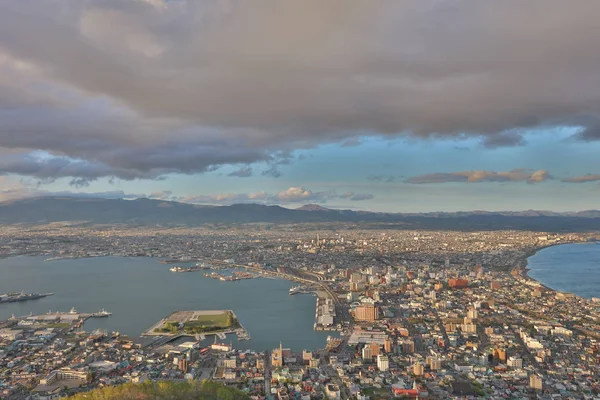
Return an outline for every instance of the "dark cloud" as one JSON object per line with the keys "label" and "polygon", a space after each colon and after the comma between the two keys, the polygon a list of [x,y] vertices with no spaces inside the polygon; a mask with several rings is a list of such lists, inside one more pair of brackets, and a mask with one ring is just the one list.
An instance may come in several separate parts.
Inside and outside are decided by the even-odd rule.
{"label": "dark cloud", "polygon": [[[492,147],[523,144],[514,132],[525,128],[566,125],[586,127],[577,137],[583,140],[597,140],[600,136],[596,121],[600,120],[600,52],[598,48],[600,1],[577,2],[577,7],[563,0],[444,2],[436,0],[347,2],[342,0],[289,2],[274,0],[238,1],[144,0],[88,2],[78,0],[0,1],[0,149],[26,156],[39,149],[60,160],[26,160],[31,165],[5,165],[2,170],[43,179],[70,177],[75,187],[101,177],[152,179],[174,173],[193,174],[228,164],[279,163],[292,160],[278,155],[324,143],[355,143],[357,137],[408,134],[418,137],[484,136],[483,146]],[[267,175],[281,174],[271,166]],[[63,170],[54,166],[67,162]]]}
{"label": "dark cloud", "polygon": [[524,137],[520,134],[515,132],[506,132],[494,135],[486,136],[482,139],[482,143],[483,147],[488,148],[511,147],[522,146],[526,144],[527,142]]}
{"label": "dark cloud", "polygon": [[579,176],[562,179],[562,182],[571,183],[582,183],[600,181],[600,174],[588,174],[580,176]]}
{"label": "dark cloud", "polygon": [[235,177],[251,177],[253,174],[253,169],[250,167],[243,167],[239,169],[228,174],[228,176]]}
{"label": "dark cloud", "polygon": [[277,169],[277,165],[271,165],[269,168],[261,172],[261,175],[264,176],[270,176],[276,178],[278,178],[282,176],[282,174],[278,168]]}
{"label": "dark cloud", "polygon": [[485,171],[481,170],[475,171],[466,171],[447,173],[435,173],[416,176],[405,179],[405,183],[419,184],[457,182],[466,182],[470,183],[487,182],[509,182],[507,181],[534,183],[542,182],[550,178],[548,171],[544,170],[517,169],[505,172]]}
{"label": "dark cloud", "polygon": [[346,140],[342,142],[341,146],[344,147],[353,147],[358,146],[362,143],[361,139],[357,137],[358,138],[351,138]]}
{"label": "dark cloud", "polygon": [[600,140],[600,123],[596,122],[588,125],[579,132],[574,135],[575,139],[588,142],[591,141],[596,141]]}

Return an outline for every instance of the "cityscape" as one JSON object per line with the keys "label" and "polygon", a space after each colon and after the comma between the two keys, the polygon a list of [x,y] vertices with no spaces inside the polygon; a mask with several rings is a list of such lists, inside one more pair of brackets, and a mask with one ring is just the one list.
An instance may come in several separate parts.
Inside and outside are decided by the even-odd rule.
{"label": "cityscape", "polygon": [[0,400],[600,400],[600,1],[580,0],[0,0]]}
{"label": "cityscape", "polygon": [[[48,399],[101,387],[148,381],[193,381],[212,380],[243,390],[252,398],[305,399],[429,398],[433,399],[483,397],[504,398],[559,395],[565,398],[594,398],[600,383],[600,298],[587,299],[551,289],[528,277],[527,258],[545,247],[574,243],[595,246],[597,233],[564,234],[516,231],[479,232],[321,229],[299,231],[295,226],[226,230],[175,228],[84,228],[57,226],[50,228],[8,228],[0,237],[2,256],[42,255],[48,268],[61,259],[101,257],[151,257],[172,273],[199,274],[209,270],[242,272],[252,279],[283,279],[295,283],[289,295],[315,295],[314,329],[332,332],[319,348],[291,349],[282,344],[270,349],[239,350],[230,344],[229,334],[252,343],[252,333],[245,330],[232,311],[182,310],[169,316],[156,315],[157,324],[134,337],[107,330],[85,331],[87,318],[110,318],[117,310],[82,313],[74,309],[39,315],[15,315],[1,323],[0,338],[3,398]],[[197,267],[172,267],[188,263]]]}

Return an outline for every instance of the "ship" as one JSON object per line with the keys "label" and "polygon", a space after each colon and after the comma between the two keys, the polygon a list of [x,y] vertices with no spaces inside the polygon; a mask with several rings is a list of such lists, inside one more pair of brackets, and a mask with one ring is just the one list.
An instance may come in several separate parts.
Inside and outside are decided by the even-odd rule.
{"label": "ship", "polygon": [[96,313],[92,314],[93,317],[100,318],[108,317],[112,315],[112,313],[107,311],[103,308],[102,310]]}
{"label": "ship", "polygon": [[179,266],[174,266],[168,269],[172,272],[183,272],[186,270],[183,267]]}
{"label": "ship", "polygon": [[14,293],[0,294],[0,303],[18,302],[38,299],[53,295],[53,293],[26,293],[22,292],[20,293]]}
{"label": "ship", "polygon": [[307,294],[312,292],[309,287],[303,286],[296,286],[291,288],[290,287],[289,293],[290,295],[299,294]]}

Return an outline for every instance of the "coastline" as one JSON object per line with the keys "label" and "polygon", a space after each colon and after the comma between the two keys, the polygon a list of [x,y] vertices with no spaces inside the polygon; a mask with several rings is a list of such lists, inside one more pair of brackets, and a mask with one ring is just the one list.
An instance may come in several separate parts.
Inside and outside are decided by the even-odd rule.
{"label": "coastline", "polygon": [[566,293],[577,297],[584,300],[591,301],[591,298],[587,298],[576,294],[575,293],[562,291],[548,286],[538,280],[534,278],[529,275],[530,268],[529,267],[529,258],[535,255],[539,252],[545,249],[557,246],[566,245],[576,244],[580,245],[591,244],[595,244],[595,241],[582,241],[580,242],[554,243],[542,246],[536,248],[526,252],[521,260],[521,265],[516,266],[513,270],[516,270],[518,274],[521,278],[529,281],[534,282],[541,287],[548,291],[556,293]]}

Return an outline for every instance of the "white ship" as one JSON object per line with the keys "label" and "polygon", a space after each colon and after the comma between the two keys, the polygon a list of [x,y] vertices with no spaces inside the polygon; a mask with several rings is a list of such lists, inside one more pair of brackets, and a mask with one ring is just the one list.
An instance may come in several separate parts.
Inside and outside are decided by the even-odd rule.
{"label": "white ship", "polygon": [[98,312],[93,314],[93,316],[98,318],[107,317],[111,315],[112,315],[112,313],[107,311],[104,309],[102,309],[102,310]]}

